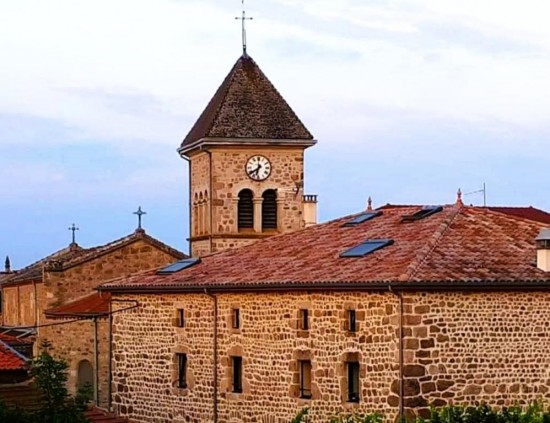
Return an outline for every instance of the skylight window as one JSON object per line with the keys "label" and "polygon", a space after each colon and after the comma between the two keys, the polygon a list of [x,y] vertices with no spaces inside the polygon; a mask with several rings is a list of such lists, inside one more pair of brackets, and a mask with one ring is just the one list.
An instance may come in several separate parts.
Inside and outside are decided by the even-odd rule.
{"label": "skylight window", "polygon": [[157,274],[163,275],[166,274],[172,274],[178,272],[182,270],[190,267],[200,262],[200,258],[188,258],[186,259],[180,260],[161,269],[157,271]]}
{"label": "skylight window", "polygon": [[415,213],[410,215],[406,215],[402,216],[401,221],[404,222],[408,222],[420,220],[439,212],[443,210],[443,206],[426,206],[419,211]]}
{"label": "skylight window", "polygon": [[340,254],[340,257],[362,257],[371,253],[394,243],[394,241],[390,239],[382,239],[380,240],[368,240]]}
{"label": "skylight window", "polygon": [[374,218],[383,214],[380,210],[375,212],[366,212],[361,214],[350,221],[345,223],[343,226],[355,226],[369,220]]}

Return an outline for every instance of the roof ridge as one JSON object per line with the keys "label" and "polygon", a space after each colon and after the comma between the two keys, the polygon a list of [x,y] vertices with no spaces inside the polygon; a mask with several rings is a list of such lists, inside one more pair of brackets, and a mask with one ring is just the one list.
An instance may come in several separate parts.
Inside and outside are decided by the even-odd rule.
{"label": "roof ridge", "polygon": [[545,215],[550,216],[550,213],[542,209],[537,208],[532,206],[510,206],[512,207],[504,206],[474,206],[470,208],[478,212],[493,213],[514,219],[518,219],[522,221],[536,222],[543,225],[548,226],[548,222],[538,219],[533,216],[529,217],[521,214],[509,213],[504,210],[511,210],[522,211],[529,210],[538,212]]}
{"label": "roof ridge", "polygon": [[404,273],[399,276],[399,281],[407,281],[411,280],[427,259],[434,250],[456,217],[460,214],[464,207],[465,206],[454,206],[449,209],[449,215],[441,223],[428,241],[425,247],[420,249],[414,260],[408,265]]}

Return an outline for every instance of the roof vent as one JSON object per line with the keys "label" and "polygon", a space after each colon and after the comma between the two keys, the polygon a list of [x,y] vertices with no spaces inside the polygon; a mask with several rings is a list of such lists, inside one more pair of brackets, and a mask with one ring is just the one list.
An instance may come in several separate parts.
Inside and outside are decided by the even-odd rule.
{"label": "roof vent", "polygon": [[188,258],[186,259],[180,260],[163,268],[159,269],[156,273],[160,275],[166,275],[175,273],[190,267],[201,262],[200,258]]}
{"label": "roof vent", "polygon": [[537,267],[542,270],[546,272],[550,272],[550,228],[542,229],[536,239],[537,257]]}
{"label": "roof vent", "polygon": [[382,239],[378,240],[368,240],[356,246],[351,248],[340,254],[340,257],[363,257],[375,251],[385,247],[394,243],[394,241],[390,239]]}
{"label": "roof vent", "polygon": [[342,225],[343,226],[347,227],[348,226],[355,226],[359,224],[379,216],[383,214],[383,212],[379,211],[375,212],[365,212],[360,214],[350,221],[349,221]]}
{"label": "roof vent", "polygon": [[443,210],[443,206],[428,206],[424,207],[419,211],[415,213],[410,215],[406,215],[402,216],[401,221],[402,222],[410,222],[420,220],[439,212]]}

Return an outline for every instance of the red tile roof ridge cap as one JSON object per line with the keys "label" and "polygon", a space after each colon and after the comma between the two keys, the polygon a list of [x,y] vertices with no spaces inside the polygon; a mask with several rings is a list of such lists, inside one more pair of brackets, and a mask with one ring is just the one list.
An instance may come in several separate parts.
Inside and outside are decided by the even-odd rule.
{"label": "red tile roof ridge cap", "polygon": [[465,206],[458,205],[454,205],[450,207],[444,207],[444,210],[448,210],[448,216],[446,216],[430,238],[425,246],[419,250],[416,256],[408,266],[404,273],[398,277],[398,281],[403,282],[409,281],[413,279],[415,275],[429,257],[449,228],[454,220],[463,210]]}

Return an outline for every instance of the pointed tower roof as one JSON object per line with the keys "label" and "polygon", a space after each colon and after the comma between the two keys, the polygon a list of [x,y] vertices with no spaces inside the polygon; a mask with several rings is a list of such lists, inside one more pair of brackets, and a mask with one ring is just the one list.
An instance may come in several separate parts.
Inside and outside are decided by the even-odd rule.
{"label": "pointed tower roof", "polygon": [[285,140],[307,141],[313,145],[313,137],[288,104],[250,56],[244,54],[237,61],[207,106],[181,144],[180,151],[187,150],[193,145],[204,138],[221,138]]}

